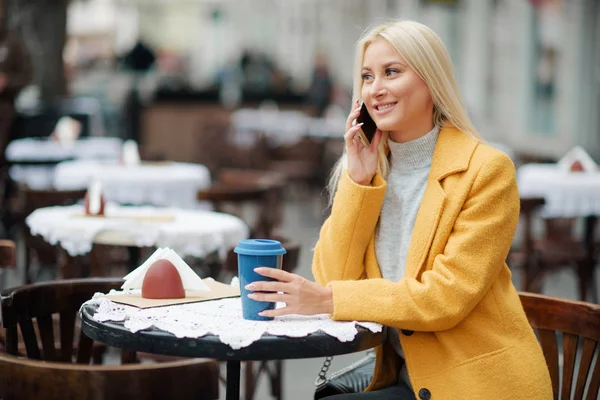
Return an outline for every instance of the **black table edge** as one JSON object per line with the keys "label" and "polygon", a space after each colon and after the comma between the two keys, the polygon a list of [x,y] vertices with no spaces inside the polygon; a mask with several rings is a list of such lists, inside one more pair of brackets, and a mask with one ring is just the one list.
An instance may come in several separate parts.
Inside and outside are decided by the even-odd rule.
{"label": "black table edge", "polygon": [[370,349],[381,344],[383,339],[382,332],[372,332],[366,328],[357,325],[358,332],[351,342],[343,342],[336,338],[320,331],[304,337],[293,338],[285,336],[265,335],[259,340],[248,346],[235,350],[220,341],[218,336],[212,334],[197,338],[178,338],[173,334],[153,328],[133,333],[123,326],[123,323],[114,321],[98,322],[92,318],[97,306],[88,304],[82,307],[81,312],[83,333],[92,339],[110,346],[142,352],[187,357],[200,357],[211,358],[223,361],[232,360],[240,361],[313,358],[352,353]]}

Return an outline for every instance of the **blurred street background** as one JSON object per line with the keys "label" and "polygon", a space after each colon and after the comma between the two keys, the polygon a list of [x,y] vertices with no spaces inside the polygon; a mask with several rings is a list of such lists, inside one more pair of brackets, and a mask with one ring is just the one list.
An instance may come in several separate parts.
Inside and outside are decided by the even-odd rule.
{"label": "blurred street background", "polygon": [[[18,241],[18,268],[5,272],[1,288],[56,278],[59,257],[54,259],[54,268],[46,268],[43,252],[27,242],[24,219],[32,209],[21,193],[66,188],[86,189],[88,180],[78,188],[58,179],[61,163],[83,158],[81,154],[57,155],[30,154],[18,144],[54,138],[71,146],[74,141],[108,137],[122,143],[134,143],[142,163],[183,163],[203,166],[207,170],[206,185],[223,180],[223,170],[268,171],[284,177],[285,183],[271,231],[299,243],[300,255],[295,272],[309,278],[313,245],[328,211],[325,186],[330,170],[343,150],[344,123],[350,109],[355,42],[368,27],[395,18],[413,19],[432,27],[448,47],[467,110],[484,139],[509,154],[518,170],[523,198],[544,197],[547,208],[532,208],[531,225],[520,224],[509,259],[517,289],[597,302],[600,283],[596,266],[600,249],[595,217],[600,214],[600,176],[596,163],[600,162],[600,0],[45,0],[0,0],[2,15],[0,45],[0,184],[0,236]],[[322,359],[284,361],[282,395],[287,400],[311,398]],[[590,182],[569,189],[562,186],[548,194],[550,180],[540,179],[531,166],[555,166],[564,172],[583,172]],[[148,203],[158,205],[184,204],[174,192],[154,195]],[[543,255],[541,248],[557,238],[569,250],[559,256]],[[270,399],[270,383],[264,376],[259,380],[255,399]],[[334,358],[333,371],[362,356],[357,354]],[[127,263],[125,253],[110,248],[110,261]],[[564,200],[565,208],[557,204],[568,195],[582,195],[575,200]],[[174,204],[152,202],[168,195]],[[581,246],[582,252],[572,256],[573,246]],[[541,252],[529,251],[539,243]],[[197,206],[195,191],[190,200]]]}

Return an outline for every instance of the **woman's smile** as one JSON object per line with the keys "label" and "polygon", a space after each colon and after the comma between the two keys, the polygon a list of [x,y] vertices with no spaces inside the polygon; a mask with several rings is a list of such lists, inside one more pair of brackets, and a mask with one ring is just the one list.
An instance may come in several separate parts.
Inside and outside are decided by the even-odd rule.
{"label": "woman's smile", "polygon": [[389,102],[385,103],[383,102],[381,103],[374,103],[372,107],[376,116],[382,116],[392,111],[397,102]]}

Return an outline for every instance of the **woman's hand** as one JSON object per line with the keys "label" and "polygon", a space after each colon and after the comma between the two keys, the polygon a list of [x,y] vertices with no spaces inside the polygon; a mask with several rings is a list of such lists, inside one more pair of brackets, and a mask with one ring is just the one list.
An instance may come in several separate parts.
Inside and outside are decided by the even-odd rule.
{"label": "woman's hand", "polygon": [[332,290],[328,287],[324,287],[314,282],[297,275],[276,268],[260,267],[255,269],[258,274],[275,279],[277,281],[257,281],[247,285],[245,288],[254,292],[274,292],[272,293],[251,293],[248,297],[256,301],[271,302],[282,302],[286,304],[286,307],[270,310],[263,311],[258,315],[269,317],[291,314],[312,315],[333,312],[333,301]]}
{"label": "woman's hand", "polygon": [[355,107],[348,117],[346,125],[346,132],[344,136],[348,161],[348,172],[353,181],[362,185],[370,185],[373,178],[377,170],[378,160],[378,149],[381,136],[381,132],[378,128],[369,147],[365,147],[360,140],[358,131],[359,131],[363,123],[352,126],[352,122],[360,115],[360,110],[359,103],[357,99],[354,104]]}

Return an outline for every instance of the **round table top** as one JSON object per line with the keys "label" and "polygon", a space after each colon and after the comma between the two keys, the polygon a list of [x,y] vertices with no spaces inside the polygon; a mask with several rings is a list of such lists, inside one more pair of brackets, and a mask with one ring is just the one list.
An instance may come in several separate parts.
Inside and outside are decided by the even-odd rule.
{"label": "round table top", "polygon": [[188,357],[203,357],[221,360],[265,360],[310,358],[352,353],[370,349],[380,345],[383,339],[382,333],[375,333],[365,328],[358,327],[358,332],[353,341],[343,342],[336,338],[320,332],[313,333],[307,336],[294,338],[284,336],[264,335],[257,341],[248,346],[235,350],[220,341],[217,335],[208,335],[197,338],[179,338],[170,333],[154,328],[133,333],[124,327],[122,322],[115,322],[111,321],[99,322],[92,318],[98,305],[86,304],[81,308],[82,328],[84,334],[96,341],[112,346],[137,351],[168,355]]}
{"label": "round table top", "polygon": [[107,203],[104,217],[85,216],[83,205],[39,208],[27,217],[26,222],[32,233],[40,235],[51,244],[59,244],[72,256],[85,254],[91,250],[93,244],[142,247],[170,247],[183,257],[187,255],[201,257],[217,250],[223,254],[249,235],[249,229],[245,222],[237,217],[229,214],[200,210],[187,210],[146,206],[121,206]]}

